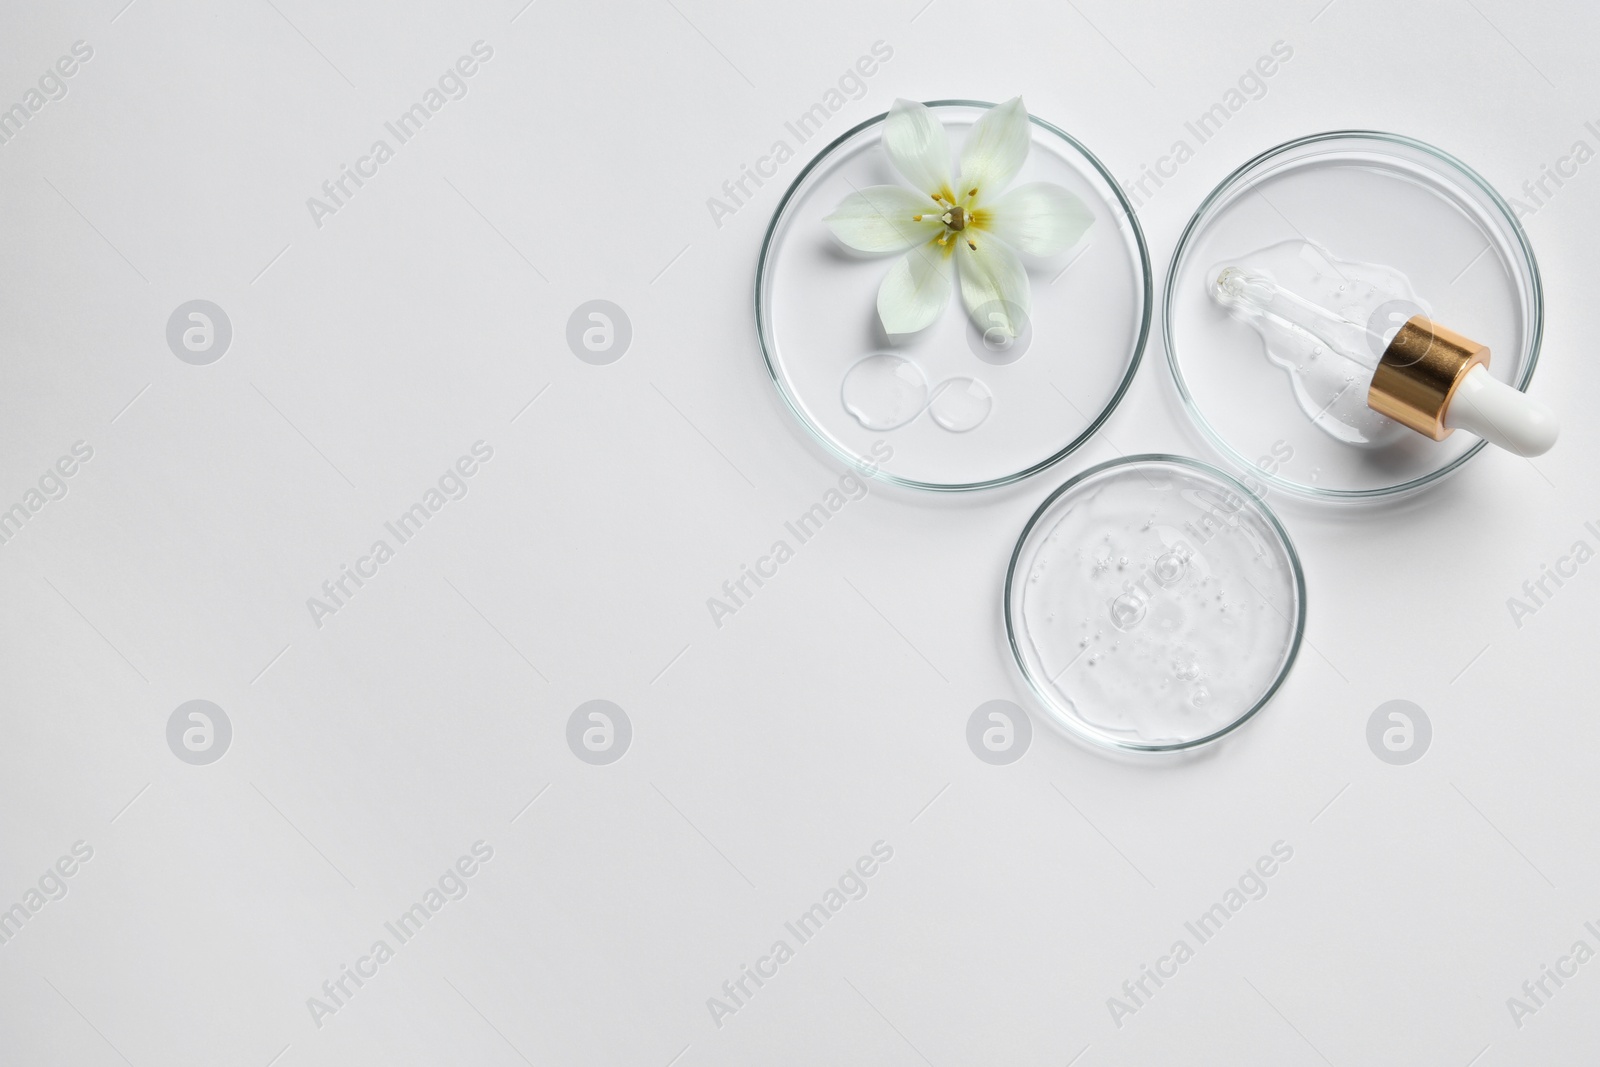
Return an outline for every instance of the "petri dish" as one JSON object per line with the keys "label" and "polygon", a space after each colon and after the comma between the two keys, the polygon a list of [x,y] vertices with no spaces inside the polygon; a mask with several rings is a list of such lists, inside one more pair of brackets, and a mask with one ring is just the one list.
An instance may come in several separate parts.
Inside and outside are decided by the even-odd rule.
{"label": "petri dish", "polygon": [[[1388,422],[1365,409],[1365,378],[1345,374],[1352,391],[1306,389],[1308,378],[1270,358],[1265,340],[1209,297],[1220,264],[1263,262],[1295,272],[1292,252],[1333,265],[1329,293],[1349,283],[1355,317],[1370,315],[1369,325],[1386,336],[1417,312],[1491,347],[1490,374],[1524,390],[1536,366],[1542,331],[1542,291],[1535,256],[1511,208],[1487,182],[1463,163],[1438,149],[1407,137],[1375,131],[1338,131],[1309,136],[1272,148],[1239,168],[1204,200],[1181,236],[1166,280],[1164,341],[1169,366],[1188,414],[1209,440],[1261,491],[1278,489],[1312,499],[1357,501],[1415,492],[1458,469],[1484,446],[1478,438],[1460,431],[1437,443]],[[1339,435],[1341,407],[1352,424],[1368,418],[1366,429]]]}
{"label": "petri dish", "polygon": [[1072,478],[1043,501],[1022,531],[1008,568],[1003,599],[1007,634],[1018,667],[1052,719],[1080,738],[1114,749],[1153,752],[1193,749],[1226,736],[1267,704],[1294,665],[1305,625],[1305,584],[1299,559],[1285,530],[1264,502],[1230,474],[1196,460],[1172,455],[1137,455],[1100,464]]}
{"label": "petri dish", "polygon": [[[876,313],[876,291],[897,256],[866,257],[839,246],[822,221],[852,191],[874,185],[905,184],[882,147],[883,114],[844,133],[803,169],[785,194],[769,226],[758,261],[755,301],[758,336],[767,368],[787,406],[816,440],[841,459],[889,482],[930,491],[977,490],[1016,482],[1057,462],[1084,443],[1115,408],[1135,373],[1149,333],[1153,302],[1149,255],[1131,205],[1105,167],[1071,135],[1033,116],[1029,157],[1012,185],[1045,180],[1065,187],[1084,200],[1095,220],[1079,242],[1056,258],[1025,261],[1031,282],[1032,313],[1015,339],[998,338],[975,327],[955,292],[936,323],[913,335],[885,334]],[[974,101],[928,102],[945,129],[957,155],[974,123],[992,104]]]}

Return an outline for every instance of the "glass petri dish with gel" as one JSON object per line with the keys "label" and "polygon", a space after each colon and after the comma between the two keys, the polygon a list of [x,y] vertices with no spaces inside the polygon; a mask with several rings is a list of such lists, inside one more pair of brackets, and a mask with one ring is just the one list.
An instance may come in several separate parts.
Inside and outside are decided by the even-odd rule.
{"label": "glass petri dish with gel", "polygon": [[1378,131],[1342,131],[1306,137],[1271,149],[1240,168],[1207,197],[1188,224],[1175,252],[1165,294],[1165,347],[1171,371],[1192,420],[1260,492],[1279,488],[1299,496],[1335,500],[1373,499],[1416,491],[1458,469],[1484,446],[1479,438],[1461,431],[1435,442],[1371,409],[1367,388],[1387,345],[1414,315],[1445,323],[1489,347],[1492,378],[1525,390],[1537,361],[1542,330],[1542,292],[1534,253],[1509,206],[1492,187],[1463,163],[1423,142]]}
{"label": "glass petri dish with gel", "polygon": [[[763,357],[781,396],[803,426],[833,454],[892,483],[933,491],[976,490],[1015,482],[1055,463],[1078,448],[1111,413],[1130,383],[1149,333],[1153,305],[1149,256],[1131,206],[1105,167],[1073,137],[1034,116],[1030,152],[1013,185],[1043,180],[1065,187],[1081,199],[1095,218],[1079,243],[1047,261],[1024,258],[1031,284],[1032,311],[1014,337],[978,329],[955,292],[936,323],[912,335],[887,335],[876,312],[877,289],[895,258],[860,256],[839,245],[823,222],[853,190],[904,183],[882,146],[883,114],[841,135],[800,172],[775,211],[758,262],[755,311]],[[969,101],[930,102],[958,154],[972,125],[992,104]]]}
{"label": "glass petri dish with gel", "polygon": [[1190,749],[1217,740],[1253,716],[1279,688],[1296,658],[1305,624],[1305,586],[1299,559],[1286,532],[1270,509],[1240,482],[1217,468],[1184,457],[1142,454],[1098,465],[1073,478],[1047,498],[1025,526],[1011,559],[1003,594],[1007,634],[1018,666],[1052,718],[1073,734],[1104,747],[1151,752]]}

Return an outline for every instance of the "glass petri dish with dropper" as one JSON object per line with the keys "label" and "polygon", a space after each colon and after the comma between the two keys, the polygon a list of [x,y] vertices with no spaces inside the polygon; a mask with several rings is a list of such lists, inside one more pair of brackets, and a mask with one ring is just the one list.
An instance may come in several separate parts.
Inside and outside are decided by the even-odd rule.
{"label": "glass petri dish with dropper", "polygon": [[[1232,173],[1200,205],[1178,243],[1166,282],[1164,339],[1168,363],[1184,405],[1197,427],[1261,492],[1279,489],[1303,497],[1354,502],[1415,492],[1457,470],[1483,447],[1483,441],[1460,430],[1436,442],[1377,414],[1367,403],[1367,384],[1386,345],[1412,316],[1424,315],[1490,347],[1489,374],[1517,389],[1526,389],[1537,362],[1542,331],[1542,292],[1535,256],[1509,205],[1485,180],[1456,158],[1418,140],[1376,131],[1338,131],[1306,137],[1270,149]],[[1297,331],[1318,319],[1334,325],[1313,335]]]}
{"label": "glass petri dish with dropper", "polygon": [[1147,753],[1191,749],[1216,741],[1255,715],[1280,687],[1296,659],[1305,626],[1305,585],[1299,558],[1284,528],[1264,502],[1230,474],[1190,458],[1140,454],[1098,465],[1069,480],[1046,499],[1026,524],[1011,557],[1004,590],[1005,627],[1017,665],[1051,718],[1072,734],[1103,747]]}
{"label": "glass petri dish with dropper", "polygon": [[[876,292],[896,257],[865,257],[840,246],[822,221],[850,194],[870,186],[904,184],[883,147],[884,114],[845,132],[801,171],[777,207],[759,256],[754,307],[763,358],[782,399],[810,434],[836,456],[891,483],[931,491],[977,490],[1016,482],[1057,462],[1083,444],[1110,414],[1128,387],[1147,340],[1152,315],[1151,276],[1147,250],[1132,207],[1106,168],[1075,138],[1037,117],[1031,117],[1031,147],[1014,185],[1043,180],[1064,187],[1081,199],[1093,216],[1091,227],[1072,248],[1048,260],[1027,260],[1032,308],[1015,337],[977,328],[956,292],[935,323],[913,334],[888,335],[876,313]],[[991,103],[937,100],[927,105],[943,125],[955,153]]]}

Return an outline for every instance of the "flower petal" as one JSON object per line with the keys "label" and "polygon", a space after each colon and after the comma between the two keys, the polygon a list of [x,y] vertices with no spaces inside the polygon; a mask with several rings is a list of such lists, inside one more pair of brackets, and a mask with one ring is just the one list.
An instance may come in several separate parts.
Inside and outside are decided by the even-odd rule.
{"label": "flower petal", "polygon": [[968,135],[962,150],[958,195],[966,197],[973,188],[980,190],[980,196],[994,197],[1015,177],[1026,159],[1031,143],[1030,119],[1019,96],[994,107],[979,118]]}
{"label": "flower petal", "polygon": [[[848,195],[833,213],[823,220],[841,242],[854,249],[865,252],[889,252],[905,250],[934,236],[942,228],[937,207],[927,197],[900,186],[885,185],[868,187]],[[914,221],[920,215],[923,221]]]}
{"label": "flower petal", "polygon": [[881,285],[877,299],[877,309],[885,331],[890,334],[903,334],[918,331],[933,323],[939,316],[948,300],[950,289],[951,258],[946,248],[933,240],[912,249],[895,263]]}
{"label": "flower petal", "polygon": [[993,235],[979,234],[972,238],[975,249],[962,240],[956,250],[961,291],[965,306],[973,321],[984,329],[997,328],[1014,338],[1021,334],[1026,317],[1031,310],[1031,288],[1027,274],[1015,251]]}
{"label": "flower petal", "polygon": [[930,197],[935,193],[949,194],[951,154],[946,130],[929,108],[918,102],[896,98],[884,124],[884,144],[893,164],[918,192]]}
{"label": "flower petal", "polygon": [[1034,182],[1015,187],[979,213],[981,224],[1012,247],[1026,254],[1040,257],[1056,255],[1075,244],[1094,222],[1094,215],[1082,199],[1061,186],[1045,182]]}

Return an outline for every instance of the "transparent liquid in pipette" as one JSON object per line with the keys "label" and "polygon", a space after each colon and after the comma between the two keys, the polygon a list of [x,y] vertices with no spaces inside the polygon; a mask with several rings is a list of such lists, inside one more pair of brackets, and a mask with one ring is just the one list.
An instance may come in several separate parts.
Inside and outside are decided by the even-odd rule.
{"label": "transparent liquid in pipette", "polygon": [[[1296,402],[1313,424],[1342,442],[1363,447],[1380,447],[1404,438],[1407,429],[1368,407],[1367,395],[1373,372],[1389,340],[1410,316],[1429,313],[1404,275],[1391,267],[1339,259],[1310,241],[1290,240],[1215,265],[1205,276],[1210,295],[1261,337],[1268,358],[1286,371]],[[1218,278],[1230,267],[1270,279],[1273,284],[1343,321],[1317,334],[1277,315],[1261,314],[1245,303],[1225,301],[1217,289]]]}

